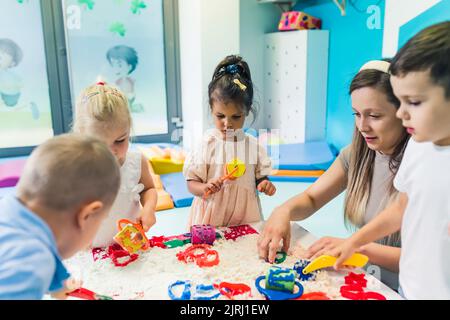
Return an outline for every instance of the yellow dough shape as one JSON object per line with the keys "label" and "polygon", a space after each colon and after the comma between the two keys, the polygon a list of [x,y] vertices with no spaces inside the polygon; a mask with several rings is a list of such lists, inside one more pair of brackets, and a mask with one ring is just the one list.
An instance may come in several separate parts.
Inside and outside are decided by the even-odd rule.
{"label": "yellow dough shape", "polygon": [[[303,274],[307,274],[316,270],[324,268],[333,266],[338,258],[328,255],[322,255],[315,259],[310,263],[302,270]],[[367,264],[369,259],[366,255],[355,253],[348,259],[342,264],[345,266],[349,266],[362,267]]]}

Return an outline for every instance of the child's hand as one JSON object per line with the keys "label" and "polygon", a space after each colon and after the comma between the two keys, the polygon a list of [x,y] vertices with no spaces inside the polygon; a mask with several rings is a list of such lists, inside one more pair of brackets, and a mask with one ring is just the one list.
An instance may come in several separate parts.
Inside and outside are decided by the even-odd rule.
{"label": "child's hand", "polygon": [[260,192],[262,192],[266,194],[267,195],[271,196],[275,194],[276,190],[275,186],[268,180],[264,180],[258,184],[257,189]]}
{"label": "child's hand", "polygon": [[336,247],[328,252],[323,252],[323,254],[326,254],[337,257],[334,267],[335,270],[339,270],[343,267],[343,263],[348,259],[358,250],[359,246],[358,246],[353,242],[351,238],[346,240]]}
{"label": "child's hand", "polygon": [[220,191],[221,188],[223,184],[223,182],[220,177],[215,179],[212,179],[205,184],[204,194],[205,193],[209,191],[210,194],[216,193],[216,192]]}
{"label": "child's hand", "polygon": [[71,278],[69,278],[69,279],[65,281],[64,286],[61,290],[51,293],[51,297],[57,299],[63,300],[67,298],[69,293],[73,292],[73,291],[81,288],[82,286],[82,281]]}
{"label": "child's hand", "polygon": [[330,237],[322,237],[322,238],[318,240],[309,247],[307,251],[307,257],[305,258],[312,260],[322,255],[326,252],[329,252],[334,249],[338,247],[343,243],[344,243],[345,239]]}
{"label": "child's hand", "polygon": [[138,217],[137,222],[141,224],[144,231],[145,232],[147,232],[156,222],[156,218],[155,213],[154,211],[150,212],[146,212],[142,211],[140,215],[140,217]]}

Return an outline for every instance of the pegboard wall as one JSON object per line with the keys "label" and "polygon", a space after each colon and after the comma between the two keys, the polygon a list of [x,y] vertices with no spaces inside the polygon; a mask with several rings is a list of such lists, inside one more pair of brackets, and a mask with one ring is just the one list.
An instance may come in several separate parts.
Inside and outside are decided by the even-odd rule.
{"label": "pegboard wall", "polygon": [[265,35],[264,60],[264,123],[268,129],[280,129],[280,137],[283,143],[302,143],[308,141],[325,140],[327,83],[328,59],[328,30],[301,30],[297,31],[269,33]]}

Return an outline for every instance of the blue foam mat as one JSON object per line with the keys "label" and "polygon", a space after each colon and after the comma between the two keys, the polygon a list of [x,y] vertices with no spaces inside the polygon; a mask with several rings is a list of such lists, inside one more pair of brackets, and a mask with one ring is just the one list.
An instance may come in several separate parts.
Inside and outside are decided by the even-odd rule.
{"label": "blue foam mat", "polygon": [[182,172],[178,172],[174,173],[160,175],[161,179],[163,185],[165,190],[170,194],[174,203],[175,207],[187,207],[191,205],[194,197],[187,189],[187,184],[183,175]]}
{"label": "blue foam mat", "polygon": [[268,153],[272,160],[273,168],[283,170],[327,170],[331,165],[335,159],[335,155],[329,146],[326,141],[316,141],[311,142],[292,144],[284,144],[268,146]]}

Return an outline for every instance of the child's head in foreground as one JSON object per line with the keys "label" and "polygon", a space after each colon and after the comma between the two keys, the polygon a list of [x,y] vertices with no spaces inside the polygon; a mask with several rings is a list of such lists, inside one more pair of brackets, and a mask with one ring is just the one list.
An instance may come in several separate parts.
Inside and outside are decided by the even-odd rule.
{"label": "child's head in foreground", "polygon": [[95,137],[107,144],[113,154],[114,154],[121,164],[123,164],[129,145],[129,140],[131,128],[131,117],[126,96],[119,90],[100,81],[98,84],[86,88],[81,94],[77,102],[75,113],[73,131],[77,133],[87,134]]}
{"label": "child's head in foreground", "polygon": [[22,203],[46,222],[54,234],[59,252],[63,259],[71,256],[79,250],[88,246],[95,234],[101,222],[106,216],[116,196],[120,182],[120,174],[117,162],[106,145],[99,140],[89,137],[72,134],[66,134],[51,139],[41,145],[34,150],[27,162],[17,187],[17,196]]}
{"label": "child's head in foreground", "polygon": [[397,116],[402,119],[403,124],[416,142],[430,141],[437,145],[450,145],[450,20],[429,27],[421,31],[409,40],[394,57],[390,67],[392,88],[402,104],[397,112]]}

